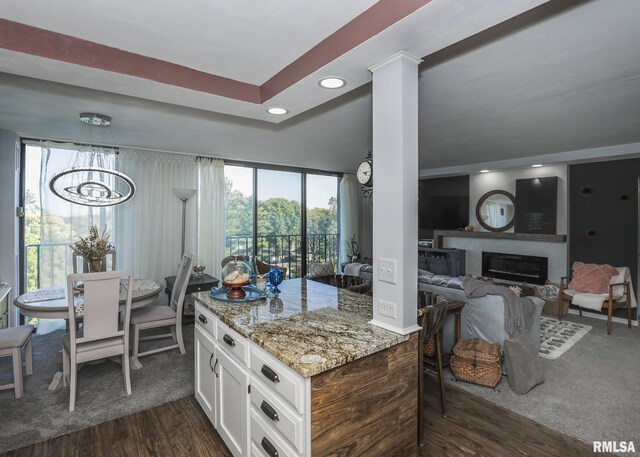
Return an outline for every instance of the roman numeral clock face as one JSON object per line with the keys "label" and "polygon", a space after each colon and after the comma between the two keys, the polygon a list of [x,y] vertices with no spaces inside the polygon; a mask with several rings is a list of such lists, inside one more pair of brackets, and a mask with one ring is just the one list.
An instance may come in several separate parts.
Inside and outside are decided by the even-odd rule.
{"label": "roman numeral clock face", "polygon": [[357,169],[356,176],[360,184],[368,187],[372,186],[372,164],[371,160],[365,160],[360,163]]}

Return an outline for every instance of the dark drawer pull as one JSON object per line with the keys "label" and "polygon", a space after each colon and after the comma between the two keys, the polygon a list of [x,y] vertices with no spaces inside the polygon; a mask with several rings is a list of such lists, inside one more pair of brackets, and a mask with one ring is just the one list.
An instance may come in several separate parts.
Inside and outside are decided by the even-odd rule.
{"label": "dark drawer pull", "polygon": [[263,364],[263,365],[261,369],[261,373],[271,381],[275,383],[276,383],[280,382],[278,374],[268,366]]}
{"label": "dark drawer pull", "polygon": [[265,415],[270,419],[275,422],[279,421],[279,417],[278,414],[273,407],[272,407],[265,401],[263,401],[260,407],[260,408]]}
{"label": "dark drawer pull", "polygon": [[198,318],[203,324],[207,324],[208,322],[207,317],[202,314],[201,313],[198,317]]}
{"label": "dark drawer pull", "polygon": [[235,342],[233,338],[227,334],[225,334],[223,338],[223,341],[227,344],[233,347],[235,347]]}
{"label": "dark drawer pull", "polygon": [[262,437],[261,444],[262,448],[268,453],[270,457],[278,457],[279,455],[278,451],[277,450],[266,437]]}

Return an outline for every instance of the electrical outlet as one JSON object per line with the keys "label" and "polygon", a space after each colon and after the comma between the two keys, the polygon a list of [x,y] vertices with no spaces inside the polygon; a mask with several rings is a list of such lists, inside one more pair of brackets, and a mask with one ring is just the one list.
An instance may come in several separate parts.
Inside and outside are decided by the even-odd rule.
{"label": "electrical outlet", "polygon": [[379,300],[378,303],[378,308],[379,314],[385,316],[393,318],[397,317],[396,316],[396,304],[394,303],[389,302],[381,300]]}
{"label": "electrical outlet", "polygon": [[396,276],[397,264],[396,260],[384,258],[380,258],[378,262],[378,280],[394,284],[396,284]]}

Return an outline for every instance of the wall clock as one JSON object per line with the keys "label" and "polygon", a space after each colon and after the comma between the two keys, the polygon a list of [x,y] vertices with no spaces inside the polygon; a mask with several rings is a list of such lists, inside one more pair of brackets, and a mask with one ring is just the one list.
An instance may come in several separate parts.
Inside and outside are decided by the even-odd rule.
{"label": "wall clock", "polygon": [[359,164],[356,172],[356,176],[359,182],[363,186],[368,187],[372,187],[373,183],[373,173],[372,154],[370,150],[366,159]]}

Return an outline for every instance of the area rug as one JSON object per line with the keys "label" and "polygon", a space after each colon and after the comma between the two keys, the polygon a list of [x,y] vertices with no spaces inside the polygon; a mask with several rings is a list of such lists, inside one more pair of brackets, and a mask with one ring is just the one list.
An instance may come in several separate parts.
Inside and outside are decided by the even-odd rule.
{"label": "area rug", "polygon": [[[83,367],[79,372],[75,412],[69,412],[69,387],[53,391],[46,390],[54,373],[63,369],[55,357],[61,348],[60,338],[64,331],[59,330],[43,335],[33,335],[33,357],[34,375],[25,377],[24,396],[16,401],[13,390],[0,391],[0,416],[2,423],[0,430],[0,453],[78,430],[194,394],[193,325],[186,325],[183,330],[187,354],[181,355],[177,349],[140,358],[143,368],[131,371],[132,395],[126,396],[121,366],[110,361],[96,365]],[[0,358],[0,384],[12,382],[11,358]],[[144,347],[155,347],[167,344],[167,340],[152,340]]]}
{"label": "area rug", "polygon": [[541,316],[540,329],[541,337],[540,344],[539,355],[545,359],[554,360],[558,358],[567,351],[588,333],[592,327],[587,325],[577,323],[564,320],[560,321],[556,319]]}

